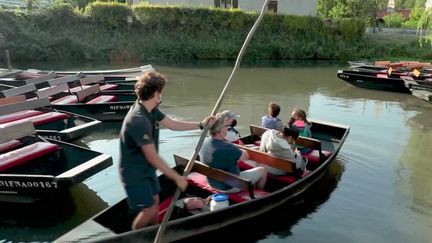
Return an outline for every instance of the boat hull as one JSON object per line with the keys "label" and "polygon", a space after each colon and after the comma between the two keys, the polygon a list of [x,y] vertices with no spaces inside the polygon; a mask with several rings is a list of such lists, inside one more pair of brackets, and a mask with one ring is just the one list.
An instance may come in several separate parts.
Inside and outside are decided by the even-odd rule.
{"label": "boat hull", "polygon": [[[59,145],[62,149],[54,154],[50,154],[45,156],[21,165],[13,167],[0,173],[0,200],[10,200],[7,198],[32,198],[37,199],[67,189],[71,186],[81,182],[93,175],[112,165],[112,157],[107,155],[85,148],[72,144],[50,139],[44,139],[48,142]],[[39,137],[29,138],[35,141],[41,141]]]}
{"label": "boat hull", "polygon": [[[323,145],[325,149],[332,149],[332,155],[327,158],[323,163],[318,166],[309,174],[293,183],[271,192],[265,196],[231,205],[229,207],[213,211],[207,211],[173,219],[167,223],[167,227],[163,236],[163,242],[170,242],[184,239],[201,234],[217,230],[245,220],[250,219],[263,214],[279,206],[295,199],[322,178],[335,157],[338,153],[349,132],[349,128],[344,126],[335,126],[330,124],[318,123],[314,123],[313,127],[318,137],[327,141]],[[118,203],[108,208],[96,216],[56,240],[58,242],[153,242],[155,238],[159,225],[152,226],[142,229],[134,231],[129,231],[131,219],[125,220],[120,219],[126,218],[127,204],[125,198]],[[175,185],[162,174],[159,178],[162,187],[161,200],[172,194],[175,189]],[[317,129],[326,129],[329,133],[320,133]],[[117,225],[119,221],[128,222],[122,226]],[[174,214],[178,214],[179,207],[175,207]],[[180,172],[182,168],[177,168]]]}
{"label": "boat hull", "polygon": [[[134,104],[135,100],[130,99],[132,100],[128,101],[110,102],[98,104],[84,104],[80,103],[74,104],[64,104],[58,105],[52,104],[53,108],[61,110],[78,114],[84,116],[90,117],[97,120],[102,121],[118,121],[123,120],[130,108]],[[132,97],[136,100],[136,95]]]}
{"label": "boat hull", "polygon": [[405,85],[403,80],[398,78],[381,78],[371,75],[367,75],[355,72],[356,71],[338,70],[337,77],[345,81],[354,86],[362,88],[369,89],[387,91],[405,93],[409,93],[410,91]]}

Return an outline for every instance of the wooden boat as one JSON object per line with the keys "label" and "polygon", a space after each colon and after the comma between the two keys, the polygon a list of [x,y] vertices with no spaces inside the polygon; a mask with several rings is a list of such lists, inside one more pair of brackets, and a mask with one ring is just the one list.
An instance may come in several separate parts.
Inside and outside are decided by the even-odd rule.
{"label": "wooden boat", "polygon": [[[138,76],[145,72],[149,71],[153,71],[155,69],[150,65],[146,65],[137,67],[130,68],[109,70],[95,70],[85,71],[81,70],[71,71],[55,71],[56,75],[60,77],[63,76],[72,75],[78,73],[82,73],[86,76],[97,75],[103,74],[105,80],[124,80],[130,78],[134,79]],[[19,73],[15,75],[15,79],[19,80],[23,80],[32,78],[36,78],[54,71],[41,70],[35,69],[27,69],[29,70],[24,70]]]}
{"label": "wooden boat", "polygon": [[[20,87],[4,90],[0,94],[11,96],[16,95],[24,95],[29,99],[36,97],[41,98],[49,97],[51,101],[51,107],[56,109],[81,115],[102,121],[113,120],[122,120],[127,113],[129,109],[136,100],[136,96],[135,93],[125,92],[117,92],[113,91],[107,92],[101,92],[99,83],[83,88],[81,88],[76,91],[72,91],[68,88],[68,84],[61,80],[56,80],[50,81],[52,87],[41,90],[36,89],[34,84],[25,85]],[[2,85],[0,85],[0,90],[2,89]]]}
{"label": "wooden boat", "polygon": [[55,140],[45,139],[38,136],[34,136],[35,130],[30,121],[9,125],[0,125],[0,131],[2,135],[0,138],[0,200],[36,199],[68,188],[72,185],[79,183],[102,170],[112,165],[112,157],[107,155],[71,144]]}
{"label": "wooden boat", "polygon": [[[188,211],[182,207],[182,199],[178,200],[163,237],[163,242],[170,242],[188,238],[200,234],[217,230],[260,215],[298,197],[321,178],[341,148],[349,132],[349,127],[325,122],[314,121],[312,128],[315,139],[310,139],[321,146],[323,150],[331,152],[326,158],[322,157],[320,162],[309,167],[309,171],[300,178],[296,178],[292,173],[292,163],[264,153],[250,149],[250,158],[260,162],[280,168],[291,172],[283,178],[269,177],[264,191],[254,189],[249,181],[229,173],[209,167],[196,160],[189,178],[189,184],[188,188],[181,198],[193,196],[204,198],[219,191],[207,185],[206,176],[244,190],[236,194],[229,194],[229,206],[215,211],[209,211],[205,206],[202,210]],[[129,215],[125,198],[77,227],[56,240],[58,242],[153,242],[159,225],[151,226],[134,231],[130,231],[131,226],[134,215]],[[168,180],[163,174],[159,178],[162,190],[160,194],[161,202],[159,215],[161,219],[166,208],[171,202],[175,187],[172,181]],[[188,160],[179,156],[175,155],[176,169],[181,171]],[[250,136],[259,139],[257,133]]]}
{"label": "wooden boat", "polygon": [[102,127],[102,122],[85,116],[81,116],[73,113],[49,108],[50,102],[48,98],[44,98],[28,100],[22,95],[0,99],[0,124],[7,125],[18,123],[24,121],[31,121],[35,127],[38,135],[52,139],[64,141],[72,141],[88,135]]}
{"label": "wooden boat", "polygon": [[348,70],[338,70],[337,77],[355,86],[362,88],[389,91],[396,92],[409,93],[410,91],[405,85],[403,80],[401,78],[397,78],[389,77],[385,74],[382,75],[378,74],[374,75],[370,75],[354,71]]}
{"label": "wooden boat", "polygon": [[373,62],[361,61],[349,61],[350,67],[351,69],[370,70],[380,71],[389,69],[391,67],[393,70],[408,71],[415,69],[422,70],[422,71],[427,73],[431,73],[431,63],[424,63],[416,61],[402,61],[398,62],[386,61],[377,61]]}
{"label": "wooden boat", "polygon": [[87,116],[102,121],[107,121],[122,120],[136,100],[136,95],[132,93],[118,93],[114,92],[106,93],[99,92],[99,84],[94,85],[69,95],[60,94],[52,96],[51,106],[56,109],[74,113],[84,116]]}
{"label": "wooden boat", "polygon": [[412,95],[418,98],[426,101],[432,103],[432,86],[428,85],[419,84],[419,83],[415,81],[405,80],[405,86],[411,90]]}
{"label": "wooden boat", "polygon": [[120,92],[134,92],[134,86],[136,82],[136,78],[132,78],[117,80],[106,80],[106,76],[102,74],[96,75],[86,76],[82,73],[73,74],[59,77],[54,72],[50,72],[50,73],[42,75],[38,77],[23,80],[9,79],[0,79],[0,85],[3,85],[11,87],[19,87],[27,85],[33,84],[39,89],[45,88],[64,83],[67,83],[69,88],[72,88],[77,90],[87,86],[91,84],[99,84],[102,92],[109,92],[113,91]]}

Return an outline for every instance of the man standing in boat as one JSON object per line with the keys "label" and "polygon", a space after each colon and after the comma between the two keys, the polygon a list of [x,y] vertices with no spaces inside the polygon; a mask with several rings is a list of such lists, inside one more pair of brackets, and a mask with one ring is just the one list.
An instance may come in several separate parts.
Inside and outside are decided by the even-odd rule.
{"label": "man standing in boat", "polygon": [[168,166],[162,158],[158,155],[159,133],[159,126],[162,125],[167,128],[173,130],[184,130],[203,129],[204,124],[208,119],[210,126],[214,121],[214,117],[210,116],[205,119],[204,122],[191,122],[175,120],[171,119],[159,110],[159,106],[162,101],[162,93],[167,81],[165,77],[159,73],[155,72],[147,72],[139,77],[135,85],[135,92],[138,98],[124,119],[120,133],[120,160],[119,167],[121,179],[127,196],[128,205],[132,213],[138,213],[132,224],[132,229],[137,229],[158,223],[159,199],[160,186],[155,172],[157,168],[164,173],[164,175],[173,180],[183,192],[187,186],[187,180],[182,176]]}

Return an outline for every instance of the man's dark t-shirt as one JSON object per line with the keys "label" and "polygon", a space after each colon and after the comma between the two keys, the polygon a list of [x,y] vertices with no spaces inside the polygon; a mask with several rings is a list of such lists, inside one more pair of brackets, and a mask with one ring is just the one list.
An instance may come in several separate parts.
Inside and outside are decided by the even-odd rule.
{"label": "man's dark t-shirt", "polygon": [[[241,150],[234,146],[233,144],[225,142],[225,141],[212,138],[208,138],[204,143],[202,147],[200,155],[204,163],[211,167],[223,170],[229,172],[233,174],[239,175],[240,173],[239,167],[237,165],[237,160],[241,157],[242,153]],[[222,190],[228,190],[232,188],[231,186],[225,184],[208,178],[208,183],[213,187]]]}
{"label": "man's dark t-shirt", "polygon": [[159,136],[159,122],[167,116],[156,107],[149,113],[144,106],[137,101],[136,101],[130,109],[123,122],[120,134],[120,159],[119,168],[122,182],[126,185],[139,185],[141,180],[144,178],[155,177],[155,168],[151,165],[143,154],[140,146],[154,143],[158,150]]}

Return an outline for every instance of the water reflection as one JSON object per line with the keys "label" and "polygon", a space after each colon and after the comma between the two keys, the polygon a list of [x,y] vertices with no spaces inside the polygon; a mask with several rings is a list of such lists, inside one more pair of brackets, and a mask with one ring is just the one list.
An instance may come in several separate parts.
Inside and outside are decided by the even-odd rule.
{"label": "water reflection", "polygon": [[[429,186],[432,185],[432,168],[430,165],[430,160],[424,158],[432,158],[432,150],[430,149],[432,145],[432,134],[431,125],[432,109],[418,114],[410,119],[409,124],[413,126],[410,137],[398,164],[396,170],[395,186],[398,192],[395,196],[402,209],[396,212],[397,218],[402,219],[406,222],[410,231],[419,235],[426,241],[432,239],[432,234],[430,230],[432,227],[432,213],[430,209],[432,208],[432,193]],[[424,232],[429,232],[429,235],[424,235]]]}
{"label": "water reflection", "polygon": [[[68,190],[62,191],[55,195],[52,195],[32,204],[10,203],[0,203],[0,240],[6,240],[15,242],[22,241],[51,241],[55,239],[66,230],[74,227],[108,206],[108,204],[99,197],[96,192],[90,189],[85,184],[81,183],[72,187]],[[23,233],[18,234],[18,231]]]}

